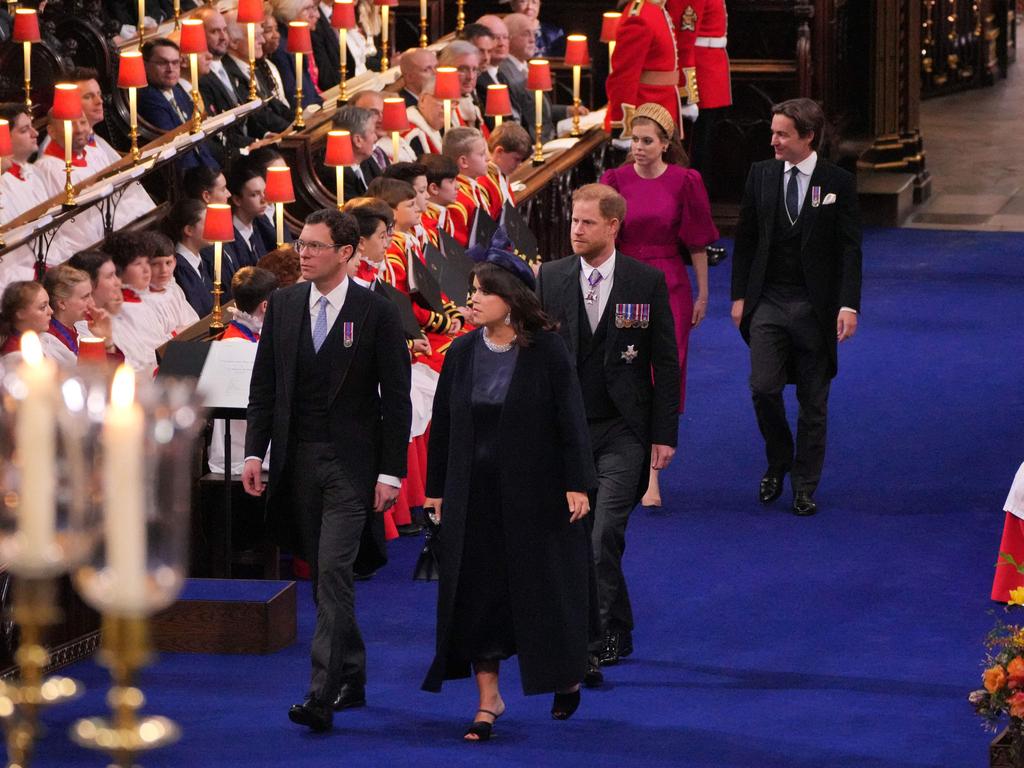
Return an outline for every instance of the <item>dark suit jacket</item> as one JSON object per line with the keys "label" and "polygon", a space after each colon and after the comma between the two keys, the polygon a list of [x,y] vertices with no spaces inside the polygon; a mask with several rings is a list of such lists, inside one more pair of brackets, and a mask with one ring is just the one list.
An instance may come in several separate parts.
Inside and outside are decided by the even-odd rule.
{"label": "dark suit jacket", "polygon": [[[607,327],[604,368],[609,395],[625,421],[643,445],[659,444],[673,446],[677,445],[680,379],[678,355],[666,281],[661,271],[616,251],[614,280],[603,319]],[[571,256],[541,265],[537,290],[543,309],[560,323],[559,332],[567,344],[574,361],[578,358],[580,323],[588,320],[580,314],[580,265],[578,256]],[[615,320],[615,304],[650,304],[650,323],[648,328],[617,328]],[[623,356],[628,350],[637,353],[631,362]]]}
{"label": "dark suit jacket", "polygon": [[[340,79],[339,75],[340,51],[338,36],[338,31],[331,26],[331,21],[327,18],[322,9],[318,9],[320,18],[316,26],[311,33],[314,58],[319,73],[319,86],[322,91],[339,84]],[[350,49],[346,49],[346,62],[347,76],[351,79],[355,74],[355,62]]]}
{"label": "dark suit jacket", "polygon": [[[365,195],[368,184],[374,179],[382,175],[382,171],[376,161],[371,157],[359,164],[367,184],[363,184],[352,169],[347,166],[344,170],[344,191],[346,200]],[[331,173],[331,181],[328,188],[336,188],[336,175],[333,168],[327,168]]]}
{"label": "dark suit jacket", "polygon": [[[182,121],[160,90],[152,87],[146,87],[138,91],[138,113],[141,118],[156,128],[166,132],[181,125]],[[178,169],[182,171],[201,164],[216,168],[221,167],[204,141],[196,145],[195,149],[182,156],[176,161]],[[189,95],[180,84],[176,84],[173,93],[179,108],[187,117],[191,115],[193,108],[193,103]]]}
{"label": "dark suit jacket", "polygon": [[[499,73],[509,85],[510,96],[516,109],[521,113],[521,122],[528,131],[532,140],[536,141],[536,102],[534,93],[526,89],[526,76],[507,58],[499,67]],[[545,93],[542,105],[542,141],[548,141],[556,137],[555,122],[566,118],[570,114],[566,105],[553,105]]]}
{"label": "dark suit jacket", "polygon": [[[518,121],[523,121],[521,108],[525,93],[523,88],[515,89],[499,68],[496,78],[492,78],[488,70],[480,70],[477,81],[477,93],[479,104],[486,106],[487,92],[488,86],[502,84],[509,85],[510,99],[514,113],[510,119]],[[493,128],[493,118],[487,118],[489,127]]]}
{"label": "dark suit jacket", "polygon": [[[249,135],[255,139],[263,138],[267,133],[280,133],[289,127],[295,114],[285,105],[272,97],[272,88],[265,81],[266,73],[257,65],[257,95],[265,101],[261,108],[245,118]],[[248,69],[243,73],[238,64],[229,56],[224,56],[223,65],[232,83],[236,95],[240,103],[248,100],[249,92],[249,82]]]}
{"label": "dark suit jacket", "polygon": [[[849,307],[859,312],[862,275],[861,227],[855,177],[819,156],[801,210],[803,221],[801,260],[808,294],[829,349],[832,377],[837,371],[836,320],[840,307]],[[748,344],[750,320],[763,291],[779,199],[781,195],[784,160],[769,160],[754,164],[748,175],[735,237],[731,290],[732,300],[744,299],[744,310],[740,330]],[[815,187],[819,188],[820,205],[813,205]],[[827,205],[823,202],[831,193],[836,201]]]}
{"label": "dark suit jacket", "polygon": [[[199,78],[199,89],[208,115],[216,115],[229,110],[241,103],[234,91],[229,89],[214,73],[211,72]],[[236,121],[212,136],[213,141],[220,145],[217,152],[222,166],[228,165],[232,159],[238,155],[237,150],[251,144],[257,137],[250,136],[246,128],[246,120]]]}
{"label": "dark suit jacket", "polygon": [[[222,301],[228,301],[232,299],[231,283],[234,273],[244,264],[240,262],[235,252],[235,242],[225,243],[222,248],[221,281],[221,287],[223,292]],[[200,253],[206,271],[213,280],[214,270],[214,246],[210,245],[202,249]]]}
{"label": "dark suit jacket", "polygon": [[[409,357],[397,310],[388,300],[350,281],[346,300],[335,323],[353,322],[355,342],[332,360],[327,429],[337,455],[354,487],[367,498],[367,521],[383,541],[383,518],[371,509],[377,475],[405,476],[411,418]],[[251,378],[246,437],[246,455],[262,456],[273,441],[267,505],[269,529],[282,546],[306,559],[290,499],[289,482],[299,482],[303,473],[289,471],[289,450],[297,438],[290,430],[296,378],[303,373],[297,369],[299,340],[304,314],[309,312],[310,283],[299,283],[271,294]]]}
{"label": "dark suit jacket", "polygon": [[212,312],[213,304],[212,292],[213,288],[212,281],[206,268],[205,262],[201,262],[202,275],[197,274],[195,270],[179,256],[174,272],[174,278],[183,291],[188,302],[201,318]]}
{"label": "dark suit jacket", "polygon": [[[271,60],[277,67],[280,74],[286,97],[294,113],[295,105],[295,55],[287,52],[287,25],[282,26],[279,22],[281,37],[280,45],[271,56]],[[304,107],[313,104],[322,104],[322,100],[305,65],[305,57],[304,57],[302,78],[302,98]]]}

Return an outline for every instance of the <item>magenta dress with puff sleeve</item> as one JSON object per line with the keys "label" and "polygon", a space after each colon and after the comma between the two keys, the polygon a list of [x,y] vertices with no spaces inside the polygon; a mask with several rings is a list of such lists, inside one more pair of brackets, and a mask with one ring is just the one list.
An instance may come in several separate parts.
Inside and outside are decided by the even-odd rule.
{"label": "magenta dress with puff sleeve", "polygon": [[680,413],[685,405],[687,348],[693,309],[692,288],[681,249],[700,250],[717,241],[720,236],[711,216],[709,199],[700,174],[695,170],[670,164],[656,180],[639,177],[631,163],[604,173],[599,181],[614,188],[627,200],[627,213],[616,244],[622,253],[659,269],[665,274],[675,325],[681,372]]}

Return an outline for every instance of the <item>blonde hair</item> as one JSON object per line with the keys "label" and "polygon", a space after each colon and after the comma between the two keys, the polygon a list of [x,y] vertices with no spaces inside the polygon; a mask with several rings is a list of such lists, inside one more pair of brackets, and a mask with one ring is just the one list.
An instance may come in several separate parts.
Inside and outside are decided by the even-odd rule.
{"label": "blonde hair", "polygon": [[470,127],[456,127],[450,129],[444,136],[442,147],[442,154],[457,162],[458,158],[468,154],[473,143],[484,136],[478,129]]}
{"label": "blonde hair", "polygon": [[528,131],[515,121],[505,121],[491,132],[488,142],[488,147],[492,154],[497,147],[501,147],[505,152],[521,154],[524,158],[530,155],[532,147]]}
{"label": "blonde hair", "polygon": [[51,307],[56,311],[56,301],[70,298],[76,286],[84,282],[90,282],[89,274],[65,263],[50,269],[45,273],[43,281],[43,288],[47,291]]}

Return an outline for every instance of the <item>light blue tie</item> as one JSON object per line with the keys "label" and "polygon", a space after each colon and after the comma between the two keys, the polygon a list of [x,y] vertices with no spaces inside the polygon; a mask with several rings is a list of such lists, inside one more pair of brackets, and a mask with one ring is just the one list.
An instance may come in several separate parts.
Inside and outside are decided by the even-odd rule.
{"label": "light blue tie", "polygon": [[327,314],[328,300],[325,296],[321,296],[317,302],[319,310],[312,333],[314,347],[316,352],[319,352],[328,334]]}

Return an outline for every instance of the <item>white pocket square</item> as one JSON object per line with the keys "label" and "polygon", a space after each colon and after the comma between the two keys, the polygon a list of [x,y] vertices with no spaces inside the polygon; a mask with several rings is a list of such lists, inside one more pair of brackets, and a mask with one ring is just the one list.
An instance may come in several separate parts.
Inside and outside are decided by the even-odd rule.
{"label": "white pocket square", "polygon": [[835,193],[828,193],[824,198],[822,205],[827,205],[834,204],[837,199]]}

